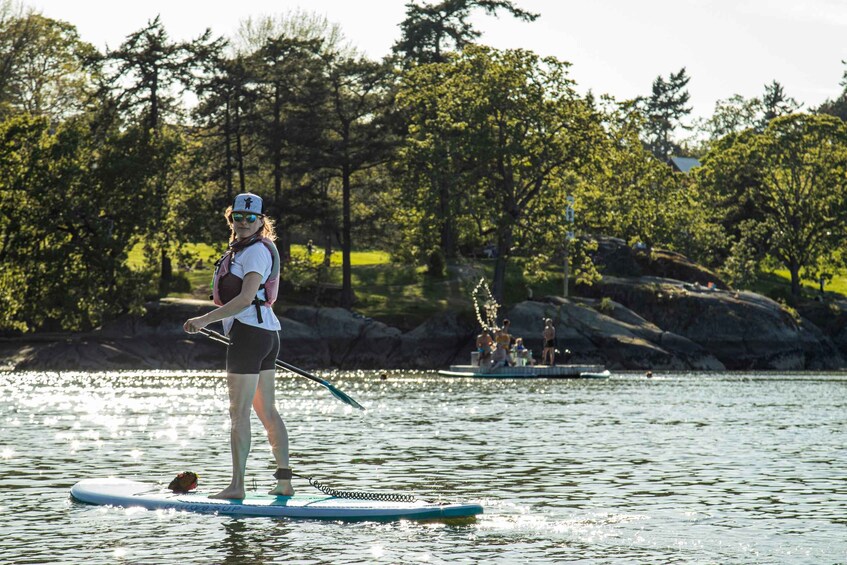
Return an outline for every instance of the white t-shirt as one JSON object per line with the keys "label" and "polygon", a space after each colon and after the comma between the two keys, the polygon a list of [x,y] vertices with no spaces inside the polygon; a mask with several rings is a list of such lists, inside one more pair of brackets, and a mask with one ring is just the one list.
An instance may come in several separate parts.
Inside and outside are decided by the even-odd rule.
{"label": "white t-shirt", "polygon": [[[261,275],[263,284],[267,281],[272,271],[273,263],[271,253],[263,243],[258,242],[236,253],[230,265],[230,272],[243,280],[245,274],[255,272]],[[228,335],[235,320],[247,325],[270,330],[281,330],[280,322],[269,305],[261,305],[263,323],[259,323],[255,305],[251,304],[236,315],[222,320],[224,333]],[[258,293],[259,298],[264,300],[266,298],[264,289],[260,289]]]}

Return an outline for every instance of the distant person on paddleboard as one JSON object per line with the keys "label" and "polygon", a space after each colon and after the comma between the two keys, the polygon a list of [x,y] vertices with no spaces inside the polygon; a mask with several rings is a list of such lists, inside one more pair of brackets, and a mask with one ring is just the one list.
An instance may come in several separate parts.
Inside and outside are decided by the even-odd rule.
{"label": "distant person on paddleboard", "polygon": [[279,256],[273,243],[276,237],[272,220],[263,215],[263,203],[260,197],[250,192],[237,195],[234,204],[223,213],[231,230],[228,252],[217,262],[213,283],[213,299],[219,307],[201,316],[188,319],[184,325],[185,332],[194,334],[213,322],[222,321],[224,330],[231,340],[227,350],[227,382],[230,402],[232,479],[228,487],[210,498],[241,499],[245,497],[245,468],[251,444],[250,417],[251,404],[266,429],[278,469],[274,475],[278,484],[268,493],[280,495],[293,495],[289,457],[289,440],[285,425],[275,406],[275,362],[280,346],[278,331],[281,326],[271,307],[276,297],[279,275]]}

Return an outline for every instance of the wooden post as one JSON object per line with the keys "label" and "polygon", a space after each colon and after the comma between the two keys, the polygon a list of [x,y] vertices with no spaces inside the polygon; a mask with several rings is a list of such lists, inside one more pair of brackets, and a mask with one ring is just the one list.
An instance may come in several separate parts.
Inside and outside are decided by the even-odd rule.
{"label": "wooden post", "polygon": [[566,239],[564,245],[564,298],[568,298],[569,258],[569,242],[574,238],[573,229],[573,225],[575,217],[574,209],[573,205],[575,201],[574,197],[568,195],[566,199],[565,222],[569,229],[566,234]]}
{"label": "wooden post", "polygon": [[568,296],[569,260],[568,254],[569,250],[569,241],[570,240],[566,239],[564,249],[564,288],[563,297],[567,298]]}

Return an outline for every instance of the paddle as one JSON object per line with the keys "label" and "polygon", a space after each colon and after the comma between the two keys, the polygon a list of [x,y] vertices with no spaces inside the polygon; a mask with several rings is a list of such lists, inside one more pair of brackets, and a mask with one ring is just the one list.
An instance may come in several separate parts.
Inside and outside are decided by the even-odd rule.
{"label": "paddle", "polygon": [[[279,359],[275,359],[275,364],[277,368],[287,370],[309,379],[320,384],[328,389],[336,398],[349,405],[360,410],[365,410],[365,408],[355,400],[325,380],[313,375],[306,371],[295,366],[289,364]],[[213,340],[229,345],[230,341],[229,338],[215,331],[203,328],[199,331]]]}

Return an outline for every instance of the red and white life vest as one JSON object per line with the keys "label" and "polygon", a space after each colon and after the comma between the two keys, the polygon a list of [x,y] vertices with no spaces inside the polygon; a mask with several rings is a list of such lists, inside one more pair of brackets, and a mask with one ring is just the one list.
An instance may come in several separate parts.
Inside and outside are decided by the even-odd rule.
{"label": "red and white life vest", "polygon": [[216,305],[221,306],[227,303],[240,294],[243,280],[231,272],[231,265],[236,253],[256,243],[262,242],[272,255],[272,265],[271,272],[268,278],[258,289],[266,291],[264,301],[257,295],[251,303],[256,307],[258,321],[262,324],[261,305],[272,306],[278,297],[280,273],[280,259],[278,251],[273,241],[269,239],[261,237],[257,234],[244,241],[236,241],[232,242],[226,252],[215,264],[215,269],[212,281],[212,299]]}

